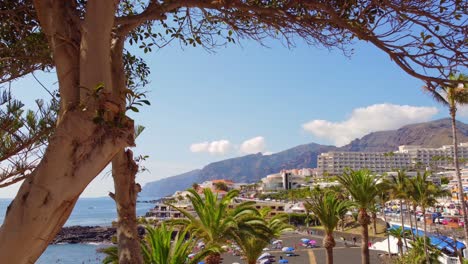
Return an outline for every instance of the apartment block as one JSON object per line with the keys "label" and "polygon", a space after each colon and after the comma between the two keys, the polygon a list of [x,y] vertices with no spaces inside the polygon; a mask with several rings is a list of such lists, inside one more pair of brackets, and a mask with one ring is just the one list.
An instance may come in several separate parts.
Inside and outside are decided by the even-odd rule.
{"label": "apartment block", "polygon": [[[354,170],[367,169],[375,173],[383,173],[399,169],[410,169],[416,166],[425,167],[430,167],[433,171],[452,166],[453,160],[453,146],[447,145],[440,148],[424,148],[420,146],[412,145],[401,145],[397,151],[384,153],[385,152],[333,152],[323,153],[318,156],[317,167],[317,176],[322,177],[325,175],[338,175],[342,174],[345,168],[350,168]],[[459,157],[462,159],[468,159],[468,143],[461,143],[459,146]]]}

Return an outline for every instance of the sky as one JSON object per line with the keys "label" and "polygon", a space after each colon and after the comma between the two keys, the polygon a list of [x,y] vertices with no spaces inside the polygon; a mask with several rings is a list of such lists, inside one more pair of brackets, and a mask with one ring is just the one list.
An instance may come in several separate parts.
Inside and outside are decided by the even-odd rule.
{"label": "sky", "polygon": [[[253,41],[243,40],[241,44],[218,48],[215,53],[206,51],[201,48],[183,47],[175,43],[153,53],[143,55],[151,69],[148,97],[152,105],[141,108],[139,113],[131,115],[137,123],[147,128],[138,139],[133,153],[150,156],[144,165],[150,170],[137,176],[137,181],[143,185],[148,182],[182,173],[205,166],[211,162],[258,152],[269,154],[311,142],[341,146],[372,131],[396,129],[404,125],[448,117],[448,111],[421,90],[424,83],[406,74],[392,62],[387,55],[366,43],[358,43],[352,46],[354,55],[347,57],[340,51],[305,45],[299,41],[296,48],[288,48],[277,42],[267,42],[268,48]],[[28,106],[32,106],[35,99],[49,97],[35,79],[29,76],[14,83],[12,92]],[[86,189],[81,197],[95,197],[104,196],[113,189],[112,177],[107,172],[111,169],[107,168]],[[36,77],[49,89],[57,89],[55,73],[36,73]],[[0,189],[0,197],[13,197],[20,185]],[[467,122],[468,110],[462,108],[459,120]]]}

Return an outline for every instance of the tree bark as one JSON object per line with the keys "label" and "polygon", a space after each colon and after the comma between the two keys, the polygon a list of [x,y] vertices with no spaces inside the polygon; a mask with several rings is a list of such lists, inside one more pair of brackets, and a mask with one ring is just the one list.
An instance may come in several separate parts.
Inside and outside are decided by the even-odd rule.
{"label": "tree bark", "polygon": [[400,256],[403,257],[403,243],[401,238],[399,238],[397,244]]}
{"label": "tree bark", "polygon": [[41,162],[34,172],[22,184],[15,198],[9,206],[4,222],[0,230],[0,256],[11,263],[34,263],[52,240],[68,218],[79,196],[85,188],[106,166],[120,149],[133,144],[129,139],[133,128],[133,122],[130,127],[118,128],[108,128],[96,125],[84,111],[70,111],[66,114],[50,140],[49,145]]}
{"label": "tree bark", "polygon": [[[403,231],[404,231],[405,225],[403,211],[403,200],[400,199],[400,208],[401,222]],[[406,238],[404,235],[403,238],[404,244],[406,249],[408,250],[408,247],[407,243]]]}
{"label": "tree bark", "polygon": [[220,264],[221,262],[221,257],[219,253],[213,253],[206,257],[205,262],[207,264]]}
{"label": "tree bark", "polygon": [[370,217],[369,217],[365,208],[360,208],[359,211],[358,220],[361,226],[361,235],[362,239],[361,250],[361,256],[362,264],[370,264],[369,249],[369,244],[368,246],[369,241],[368,226],[370,222]]}
{"label": "tree bark", "polygon": [[385,203],[383,203],[382,208],[382,212],[384,217],[385,225],[385,229],[387,236],[387,240],[388,252],[390,258],[391,256],[390,239],[389,239],[390,237],[388,233],[387,224],[387,220],[385,210]]}
{"label": "tree bark", "polygon": [[373,235],[375,236],[377,232],[377,225],[376,220],[377,222],[377,216],[375,212],[373,211],[371,214],[372,218],[373,230]]}
{"label": "tree bark", "polygon": [[333,264],[333,247],[327,247],[326,250],[326,264]]}
{"label": "tree bark", "polygon": [[417,215],[416,210],[417,212],[417,206],[415,205],[413,205],[414,211],[415,228],[416,230],[416,237],[418,234],[418,230],[419,232],[418,228],[418,224]]}
{"label": "tree bark", "polygon": [[409,203],[407,201],[406,206],[407,210],[408,208],[408,213],[409,211],[408,217],[410,221],[410,229],[412,237],[413,242],[415,240],[415,236],[413,230],[413,222],[412,215],[409,209],[410,209]]}
{"label": "tree bark", "polygon": [[424,206],[422,206],[423,219],[424,223],[424,248],[426,260],[426,263],[430,264],[429,256],[428,254],[427,241],[427,226],[425,213],[426,211]]}
{"label": "tree bark", "polygon": [[[136,174],[139,168],[133,159],[133,154],[131,150],[122,149],[112,160],[112,172],[114,180],[115,192],[114,199],[116,203],[118,218],[117,233],[118,247],[119,263],[139,264],[143,262],[141,251],[136,212],[136,203],[137,195],[141,188],[135,181]],[[114,98],[120,98],[118,106],[121,112],[125,112],[126,108],[125,101],[126,77],[123,60],[123,53],[125,37],[117,37],[112,41],[111,48],[111,67],[112,71],[113,91],[112,91]]]}
{"label": "tree bark", "polygon": [[140,241],[138,234],[138,225],[136,217],[136,205],[137,195],[141,188],[135,181],[136,174],[138,170],[138,166],[133,159],[133,154],[131,150],[120,150],[112,161],[112,174],[114,179],[115,193],[110,196],[115,200],[118,214],[117,229],[118,252],[119,258],[119,264],[138,264],[143,263],[143,260],[141,252]]}
{"label": "tree bark", "polygon": [[[85,188],[105,167],[120,150],[134,144],[134,126],[132,121],[109,105],[118,103],[122,99],[110,97],[113,87],[111,75],[111,63],[110,55],[112,32],[117,1],[111,0],[88,0],[86,4],[86,15],[82,22],[72,1],[35,0],[34,4],[41,27],[46,35],[53,54],[59,85],[59,90],[61,97],[61,106],[58,124],[40,164],[21,186],[16,197],[10,205],[0,232],[0,257],[10,263],[34,263],[68,218],[79,196]],[[102,123],[96,122],[97,109],[103,112]],[[98,94],[95,88],[101,83],[104,89]],[[114,123],[118,116],[118,123]]]}
{"label": "tree bark", "polygon": [[333,232],[329,233],[326,233],[324,239],[323,243],[326,250],[326,264],[333,264],[333,248],[335,247],[336,243],[333,236]]}
{"label": "tree bark", "polygon": [[464,224],[464,242],[468,244],[468,218],[463,187],[459,165],[458,154],[458,144],[456,128],[456,112],[457,110],[455,105],[450,105],[450,112],[452,127],[452,132],[454,152],[454,158],[453,156],[455,170],[458,183],[458,194],[463,214]]}

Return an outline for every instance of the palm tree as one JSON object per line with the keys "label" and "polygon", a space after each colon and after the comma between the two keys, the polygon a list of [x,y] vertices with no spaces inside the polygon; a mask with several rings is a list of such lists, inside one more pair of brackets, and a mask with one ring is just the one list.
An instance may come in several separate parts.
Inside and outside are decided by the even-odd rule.
{"label": "palm tree", "polygon": [[163,224],[156,228],[148,226],[146,228],[147,234],[142,242],[142,248],[144,263],[153,264],[192,264],[197,263],[209,254],[216,252],[220,253],[217,248],[210,247],[206,247],[191,258],[189,260],[188,256],[193,250],[196,244],[196,240],[190,237],[186,240],[187,230],[178,232],[172,242],[172,236],[175,231],[174,228],[168,228]]}
{"label": "palm tree", "polygon": [[370,264],[368,243],[369,239],[368,230],[368,226],[370,222],[370,218],[367,213],[367,209],[374,205],[375,199],[379,194],[379,188],[378,184],[379,178],[371,174],[369,170],[359,170],[355,171],[351,170],[346,170],[338,180],[348,191],[359,209],[358,220],[361,226],[362,237],[361,254],[363,264]]}
{"label": "palm tree", "polygon": [[98,249],[98,252],[105,254],[107,256],[103,259],[102,263],[105,264],[119,264],[118,246],[111,246],[110,247],[102,248],[103,249]]}
{"label": "palm tree", "polygon": [[[378,202],[380,203],[382,211],[382,216],[383,214],[385,224],[387,225],[387,221],[385,209],[385,205],[390,199],[390,193],[388,187],[388,183],[387,181],[383,181],[380,185],[379,183],[379,193],[377,199]],[[387,233],[388,251],[389,257],[391,253],[390,250],[390,241],[388,238],[388,231]]]}
{"label": "palm tree", "polygon": [[[243,233],[250,233],[259,237],[265,236],[257,231],[265,225],[263,220],[259,216],[259,212],[252,206],[255,202],[248,202],[239,204],[234,209],[229,209],[230,202],[238,195],[239,190],[230,190],[224,197],[220,199],[209,189],[207,188],[203,190],[204,199],[194,189],[189,189],[188,198],[191,202],[195,212],[195,216],[187,210],[181,208],[173,207],[184,215],[187,219],[181,219],[170,221],[175,225],[181,225],[193,235],[204,242],[208,248],[221,248],[229,239],[233,239]],[[206,264],[215,264],[220,263],[220,252],[215,252],[207,257]]]}
{"label": "palm tree", "polygon": [[[401,225],[404,229],[405,224],[403,210],[404,199],[408,199],[408,178],[406,174],[403,170],[398,170],[396,176],[394,176],[390,177],[390,182],[391,198],[395,199],[399,199],[400,203],[400,207]],[[406,249],[408,248],[406,239],[404,238],[403,240],[405,244]]]}
{"label": "palm tree", "polygon": [[[269,244],[270,240],[274,238],[278,238],[283,232],[293,230],[291,226],[287,224],[288,220],[288,216],[285,214],[280,214],[273,217],[265,222],[265,228],[257,230],[257,234],[262,232],[263,236],[259,236],[255,234],[252,234],[244,232],[239,233],[235,238],[236,243],[239,245],[243,254],[246,258],[248,264],[255,264],[257,260],[262,253],[264,248]],[[265,210],[260,212],[263,219],[268,214],[268,210]]]}
{"label": "palm tree", "polygon": [[[387,230],[387,234],[396,238],[397,240],[397,244],[399,253],[402,258],[403,255],[403,244],[402,240],[408,235],[408,231],[406,231],[402,228],[404,227],[395,227]],[[389,253],[390,255],[390,252]]]}
{"label": "palm tree", "polygon": [[407,253],[401,260],[402,261],[398,263],[409,264],[415,264],[436,263],[440,263],[438,259],[441,255],[441,252],[431,246],[427,255],[424,246],[430,243],[429,238],[425,237],[417,237],[415,240],[410,242],[411,248]]}
{"label": "palm tree", "polygon": [[310,202],[307,202],[306,207],[308,207],[314,214],[319,220],[321,224],[324,228],[325,232],[323,243],[326,250],[326,264],[333,264],[333,248],[335,245],[335,241],[333,235],[333,233],[339,222],[341,218],[348,210],[352,204],[349,200],[342,200],[338,199],[336,194],[332,192],[327,192],[325,195],[317,196],[313,198]]}
{"label": "palm tree", "polygon": [[[431,173],[427,171],[422,174],[418,172],[415,178],[410,181],[413,191],[412,198],[415,202],[421,206],[423,217],[424,237],[427,237],[427,233],[426,212],[426,208],[432,206],[437,202],[435,198],[440,197],[447,195],[447,191],[442,191],[438,186],[427,180]],[[428,247],[426,241],[427,240],[423,240],[424,244],[424,249],[426,253],[427,259],[428,264],[429,262]]]}
{"label": "palm tree", "polygon": [[[458,194],[463,212],[464,223],[468,223],[468,216],[464,197],[463,184],[461,177],[459,164],[458,145],[456,122],[457,105],[468,104],[468,101],[467,76],[463,74],[459,74],[458,77],[451,75],[449,79],[460,82],[457,86],[437,87],[426,86],[424,87],[433,97],[437,101],[448,107],[450,114],[452,126],[452,134],[454,155],[453,159],[458,185]],[[465,242],[468,241],[468,225],[464,224],[464,234]]]}
{"label": "palm tree", "polygon": [[[176,231],[172,228],[168,228],[163,224],[156,228],[149,226],[146,227],[146,236],[140,241],[144,263],[151,264],[193,264],[197,263],[207,255],[214,252],[218,252],[216,248],[206,248],[189,259],[188,257],[193,250],[196,244],[196,240],[191,237],[187,238],[187,232],[178,232],[172,242],[172,234]],[[112,246],[99,250],[99,251],[107,255],[106,256],[102,264],[119,264],[118,254],[118,250],[116,246]]]}
{"label": "palm tree", "polygon": [[396,176],[391,176],[389,182],[390,180],[391,198],[394,199],[399,199],[400,203],[401,224],[404,228],[404,223],[403,206],[404,202],[403,201],[408,198],[408,178],[404,170],[398,170]]}

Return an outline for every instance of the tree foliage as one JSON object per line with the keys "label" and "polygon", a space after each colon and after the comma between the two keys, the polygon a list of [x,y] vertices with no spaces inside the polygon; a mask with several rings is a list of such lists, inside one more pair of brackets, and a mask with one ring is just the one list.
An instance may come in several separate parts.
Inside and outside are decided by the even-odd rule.
{"label": "tree foliage", "polygon": [[49,136],[53,133],[56,121],[57,105],[56,101],[52,100],[50,104],[46,104],[43,100],[36,100],[36,110],[27,110],[22,102],[13,98],[8,90],[4,89],[0,96],[0,188],[17,182],[23,179],[32,172],[39,162],[41,158]]}
{"label": "tree foliage", "polygon": [[[359,39],[370,43],[390,56],[391,60],[409,74],[424,81],[431,87],[444,84],[454,87],[456,83],[449,80],[449,75],[467,67],[467,33],[466,29],[467,11],[463,1],[458,0],[402,1],[342,0],[330,1],[311,1],[291,0],[269,1],[236,0],[226,1],[201,1],[123,0],[118,2],[114,31],[117,36],[128,37],[129,44],[137,46],[146,53],[163,47],[173,40],[177,40],[182,46],[201,46],[210,50],[215,47],[244,38],[250,38],[262,42],[269,37],[279,39],[289,46],[294,46],[299,37],[311,45],[319,45],[328,48],[339,48],[348,54],[352,51],[349,45]],[[9,1],[0,3],[0,18],[3,22],[0,28],[1,40],[0,50],[1,80],[5,82],[25,75],[36,70],[48,70],[54,66],[51,51],[37,17],[33,0]],[[132,54],[127,50],[124,54],[128,77],[139,71],[141,79],[129,78],[131,84],[145,82],[150,70],[142,59]],[[72,20],[72,26],[79,30],[79,21],[84,19],[87,0],[78,0],[69,2],[66,7],[70,12],[66,17]],[[80,36],[67,40],[78,44],[80,40]]]}

